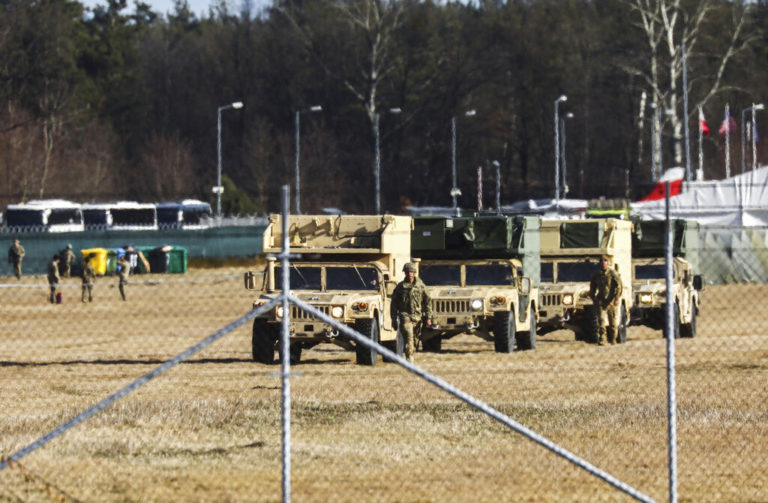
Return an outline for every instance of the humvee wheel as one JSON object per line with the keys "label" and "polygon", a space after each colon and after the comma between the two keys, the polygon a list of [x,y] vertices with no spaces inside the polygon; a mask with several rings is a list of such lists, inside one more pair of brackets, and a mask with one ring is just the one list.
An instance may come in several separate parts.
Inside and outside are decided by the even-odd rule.
{"label": "humvee wheel", "polygon": [[265,319],[256,318],[253,323],[252,340],[252,354],[253,360],[259,363],[270,364],[274,363],[274,354],[276,347],[277,338],[275,336],[274,332]]}
{"label": "humvee wheel", "polygon": [[[374,342],[379,343],[379,327],[377,319],[359,319],[355,321],[355,330],[359,332]],[[374,365],[377,363],[378,353],[375,349],[369,348],[360,343],[356,343],[356,363],[359,365]]]}
{"label": "humvee wheel", "polygon": [[494,326],[493,330],[494,340],[494,348],[496,352],[507,353],[512,352],[514,348],[514,340],[516,332],[516,321],[513,309],[509,311],[499,312],[494,312]]}
{"label": "humvee wheel", "polygon": [[596,306],[592,306],[585,309],[584,328],[584,336],[583,341],[594,344],[598,343],[600,326],[601,322],[600,317],[599,310]]}
{"label": "humvee wheel", "polygon": [[531,350],[536,349],[536,321],[534,308],[531,305],[529,314],[530,326],[529,330],[522,331],[515,334],[518,350]]}
{"label": "humvee wheel", "polygon": [[[673,337],[676,339],[680,337],[681,329],[680,319],[679,314],[679,307],[676,301],[673,305],[672,319],[673,327]],[[663,337],[666,338],[668,337],[667,321],[666,316],[666,309],[663,327]]]}
{"label": "humvee wheel", "polygon": [[616,335],[616,342],[621,344],[626,342],[627,332],[627,315],[625,307],[622,304],[618,328],[618,332]]}
{"label": "humvee wheel", "polygon": [[442,347],[442,339],[439,335],[428,339],[422,340],[422,350],[425,352],[440,352]]}
{"label": "humvee wheel", "polygon": [[301,359],[302,348],[301,344],[292,344],[289,348],[289,359],[291,366],[299,363]]}
{"label": "humvee wheel", "polygon": [[696,335],[696,320],[698,309],[694,304],[691,308],[691,318],[690,323],[682,324],[680,328],[680,336],[686,338],[694,338]]}

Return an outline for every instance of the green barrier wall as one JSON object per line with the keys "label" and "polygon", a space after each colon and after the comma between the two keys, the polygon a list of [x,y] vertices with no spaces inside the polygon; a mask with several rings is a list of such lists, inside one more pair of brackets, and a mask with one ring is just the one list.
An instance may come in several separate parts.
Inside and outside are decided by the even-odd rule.
{"label": "green barrier wall", "polygon": [[187,253],[186,259],[203,259],[222,260],[232,258],[255,257],[261,253],[263,232],[266,226],[251,226],[214,227],[205,229],[189,230],[174,229],[153,231],[93,231],[62,233],[0,233],[0,275],[9,276],[13,274],[12,265],[8,263],[7,252],[14,238],[18,238],[26,253],[22,266],[24,274],[45,274],[49,263],[54,255],[71,243],[80,263],[80,250],[94,248],[122,248],[127,246],[155,248],[167,245],[184,248]]}

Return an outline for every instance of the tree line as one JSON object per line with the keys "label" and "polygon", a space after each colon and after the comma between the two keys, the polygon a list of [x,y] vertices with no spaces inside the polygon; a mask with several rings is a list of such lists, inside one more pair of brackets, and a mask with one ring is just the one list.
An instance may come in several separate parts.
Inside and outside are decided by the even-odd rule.
{"label": "tree line", "polygon": [[[214,2],[205,16],[194,15],[185,0],[178,0],[170,13],[154,12],[147,3],[110,0],[90,10],[73,0],[0,0],[0,196],[3,206],[33,199],[62,198],[83,202],[125,199],[149,202],[193,197],[213,202],[219,165],[223,176],[222,211],[230,215],[278,211],[284,183],[295,188],[298,163],[302,212],[311,213],[333,206],[348,212],[375,212],[377,166],[382,211],[400,212],[408,205],[450,206],[455,165],[459,207],[476,208],[479,179],[485,189],[483,205],[494,206],[497,163],[503,204],[555,195],[555,138],[560,146],[567,178],[558,180],[561,198],[643,197],[659,174],[653,168],[685,165],[686,152],[694,169],[698,167],[699,107],[712,131],[702,142],[705,179],[725,177],[725,158],[732,160],[731,174],[740,172],[744,110],[766,98],[766,3],[717,0],[492,0],[463,3],[407,0],[279,0],[260,10],[245,0],[233,11],[224,1]],[[718,130],[727,104],[739,129],[730,133],[730,155]],[[763,135],[756,134],[758,161],[762,157]]]}

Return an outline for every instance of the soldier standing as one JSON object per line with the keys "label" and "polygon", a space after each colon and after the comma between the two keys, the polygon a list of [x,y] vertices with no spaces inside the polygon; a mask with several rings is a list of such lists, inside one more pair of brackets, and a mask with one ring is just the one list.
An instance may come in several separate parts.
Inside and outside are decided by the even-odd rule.
{"label": "soldier standing", "polygon": [[59,262],[60,260],[58,255],[54,255],[52,261],[48,266],[47,273],[47,277],[49,282],[50,290],[50,298],[49,296],[50,303],[56,303],[56,292],[58,285],[60,281],[59,268]]}
{"label": "soldier standing", "polygon": [[405,279],[397,285],[393,293],[390,311],[393,328],[405,337],[404,356],[412,363],[415,351],[415,338],[420,336],[423,321],[426,327],[431,327],[432,306],[426,287],[420,278],[416,277],[416,268],[414,264],[408,262],[404,267]]}
{"label": "soldier standing", "polygon": [[69,278],[71,274],[71,264],[75,259],[75,255],[72,250],[72,244],[67,244],[66,248],[60,252],[59,256],[62,261],[62,277]]}
{"label": "soldier standing", "polygon": [[93,267],[90,262],[93,255],[88,255],[85,259],[81,275],[82,281],[82,292],[81,299],[84,304],[86,301],[86,291],[88,295],[88,302],[92,302],[92,290],[96,275]]}
{"label": "soldier standing", "polygon": [[128,283],[128,279],[130,271],[130,264],[125,257],[125,255],[121,255],[117,261],[117,265],[119,268],[119,289],[122,299],[122,300],[126,301],[125,289],[125,285]]}
{"label": "soldier standing", "polygon": [[598,345],[603,345],[607,330],[607,339],[610,344],[615,344],[618,332],[618,308],[622,291],[622,284],[619,274],[610,265],[610,256],[601,256],[601,267],[593,274],[590,284],[590,296],[599,315]]}
{"label": "soldier standing", "polygon": [[20,243],[18,239],[14,239],[13,243],[9,249],[8,254],[8,259],[9,263],[13,264],[14,272],[17,278],[20,279],[22,274],[22,260],[25,255],[25,251],[23,247]]}

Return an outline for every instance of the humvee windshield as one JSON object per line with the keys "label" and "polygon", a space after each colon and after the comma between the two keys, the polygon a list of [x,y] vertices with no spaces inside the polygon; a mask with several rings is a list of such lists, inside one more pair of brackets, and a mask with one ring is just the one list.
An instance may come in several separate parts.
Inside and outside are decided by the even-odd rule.
{"label": "humvee windshield", "polygon": [[662,279],[666,278],[666,270],[665,265],[661,264],[655,265],[639,265],[635,266],[635,279],[639,280],[658,279]]}
{"label": "humvee windshield", "polygon": [[[311,266],[291,266],[289,273],[290,288],[294,290],[321,290],[321,267]],[[281,267],[275,267],[275,279],[276,289],[282,290],[282,274]]]}
{"label": "humvee windshield", "polygon": [[377,269],[369,266],[359,267],[351,266],[353,267],[326,267],[326,290],[378,290],[379,286],[379,279]]}
{"label": "humvee windshield", "polygon": [[426,285],[431,286],[460,286],[460,265],[424,265],[422,264],[419,269],[419,276]]}
{"label": "humvee windshield", "polygon": [[466,285],[510,285],[514,283],[514,273],[511,265],[507,264],[495,264],[491,265],[466,265]]}
{"label": "humvee windshield", "polygon": [[554,282],[553,267],[553,263],[540,263],[540,278],[541,282],[550,283]]}
{"label": "humvee windshield", "polygon": [[592,275],[597,269],[599,264],[596,262],[584,261],[582,262],[562,262],[557,264],[557,276],[558,282],[590,282]]}

